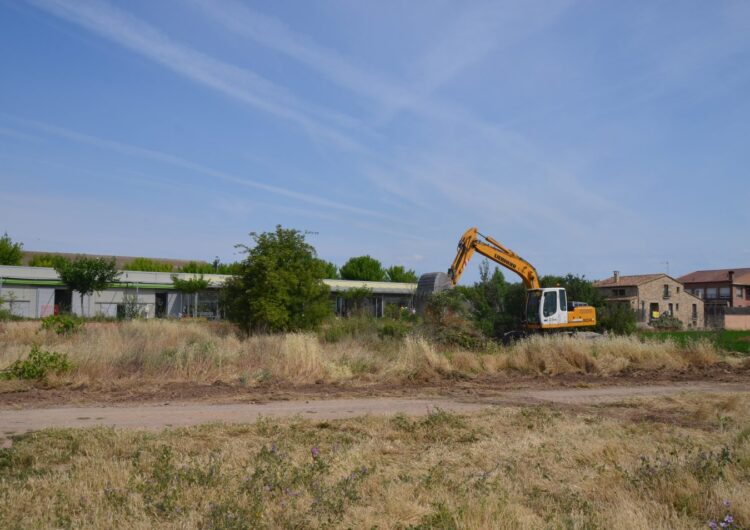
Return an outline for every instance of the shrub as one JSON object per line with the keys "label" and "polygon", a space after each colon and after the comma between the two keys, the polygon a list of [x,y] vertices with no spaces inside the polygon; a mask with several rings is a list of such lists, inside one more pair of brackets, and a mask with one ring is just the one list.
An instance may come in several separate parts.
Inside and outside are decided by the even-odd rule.
{"label": "shrub", "polygon": [[470,317],[470,304],[464,295],[456,289],[433,294],[428,298],[424,318],[425,330],[430,338],[443,344],[468,348],[481,348],[487,345],[487,339],[478,329]]}
{"label": "shrub", "polygon": [[27,358],[17,360],[1,373],[4,379],[14,379],[37,380],[45,378],[49,374],[60,374],[68,371],[72,368],[72,364],[68,359],[67,355],[56,352],[52,352],[40,350],[37,346],[33,346]]}
{"label": "shrub", "polygon": [[396,339],[403,339],[408,334],[410,327],[406,323],[396,322],[384,322],[381,328],[379,329],[378,334],[381,339],[389,338]]}
{"label": "shrub", "polygon": [[636,330],[636,313],[628,306],[620,304],[606,306],[599,311],[599,326],[606,330],[619,335],[630,334]]}
{"label": "shrub", "polygon": [[667,313],[663,313],[658,318],[651,321],[650,324],[653,327],[660,330],[679,330],[683,328],[683,323],[676,317]]}
{"label": "shrub", "polygon": [[78,331],[84,325],[84,319],[71,314],[62,314],[58,315],[52,315],[42,318],[42,329],[52,330],[59,335],[70,335]]}

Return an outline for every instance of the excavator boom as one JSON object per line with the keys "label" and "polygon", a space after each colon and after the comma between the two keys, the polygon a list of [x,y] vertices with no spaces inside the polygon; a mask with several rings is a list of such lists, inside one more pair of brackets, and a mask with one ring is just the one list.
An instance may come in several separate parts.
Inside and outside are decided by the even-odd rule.
{"label": "excavator boom", "polygon": [[537,289],[541,287],[536,270],[530,263],[491,237],[480,234],[475,226],[466,231],[459,241],[457,254],[448,273],[454,287],[458,282],[474,252],[478,253],[518,274],[527,289]]}

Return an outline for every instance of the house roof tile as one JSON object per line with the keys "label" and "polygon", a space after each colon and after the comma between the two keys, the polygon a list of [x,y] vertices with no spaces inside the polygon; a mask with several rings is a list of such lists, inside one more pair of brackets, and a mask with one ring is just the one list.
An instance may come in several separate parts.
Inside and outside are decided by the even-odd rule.
{"label": "house roof tile", "polygon": [[734,270],[734,283],[746,284],[750,284],[750,268],[736,268],[734,269],[726,269],[706,270],[696,271],[685,275],[678,278],[679,281],[685,283],[722,282],[727,282],[729,277],[729,272]]}
{"label": "house roof tile", "polygon": [[628,275],[620,275],[618,281],[615,281],[614,276],[606,279],[595,282],[595,287],[620,287],[639,286],[659,278],[667,276],[666,274],[662,273],[656,274]]}

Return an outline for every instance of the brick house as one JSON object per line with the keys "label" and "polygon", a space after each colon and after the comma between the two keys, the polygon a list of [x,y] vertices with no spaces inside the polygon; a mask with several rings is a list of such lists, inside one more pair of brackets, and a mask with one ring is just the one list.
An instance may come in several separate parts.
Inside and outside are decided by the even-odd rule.
{"label": "brick house", "polygon": [[683,283],[688,291],[704,301],[706,324],[716,326],[722,326],[727,308],[750,308],[750,268],[731,269],[705,270],[697,271],[681,276],[678,280]]}
{"label": "brick house", "polygon": [[704,305],[702,300],[687,291],[681,282],[665,274],[621,275],[616,270],[612,277],[593,283],[608,305],[617,304],[623,304],[635,311],[637,323],[645,326],[648,322],[666,312],[676,317],[688,328],[704,328]]}

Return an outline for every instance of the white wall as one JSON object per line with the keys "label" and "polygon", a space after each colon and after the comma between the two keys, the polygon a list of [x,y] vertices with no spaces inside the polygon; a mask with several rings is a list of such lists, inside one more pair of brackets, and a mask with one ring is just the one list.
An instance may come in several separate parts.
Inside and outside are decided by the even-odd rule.
{"label": "white wall", "polygon": [[5,302],[2,307],[9,310],[14,314],[21,317],[29,318],[33,318],[37,317],[37,288],[11,287],[3,286],[0,294]]}

